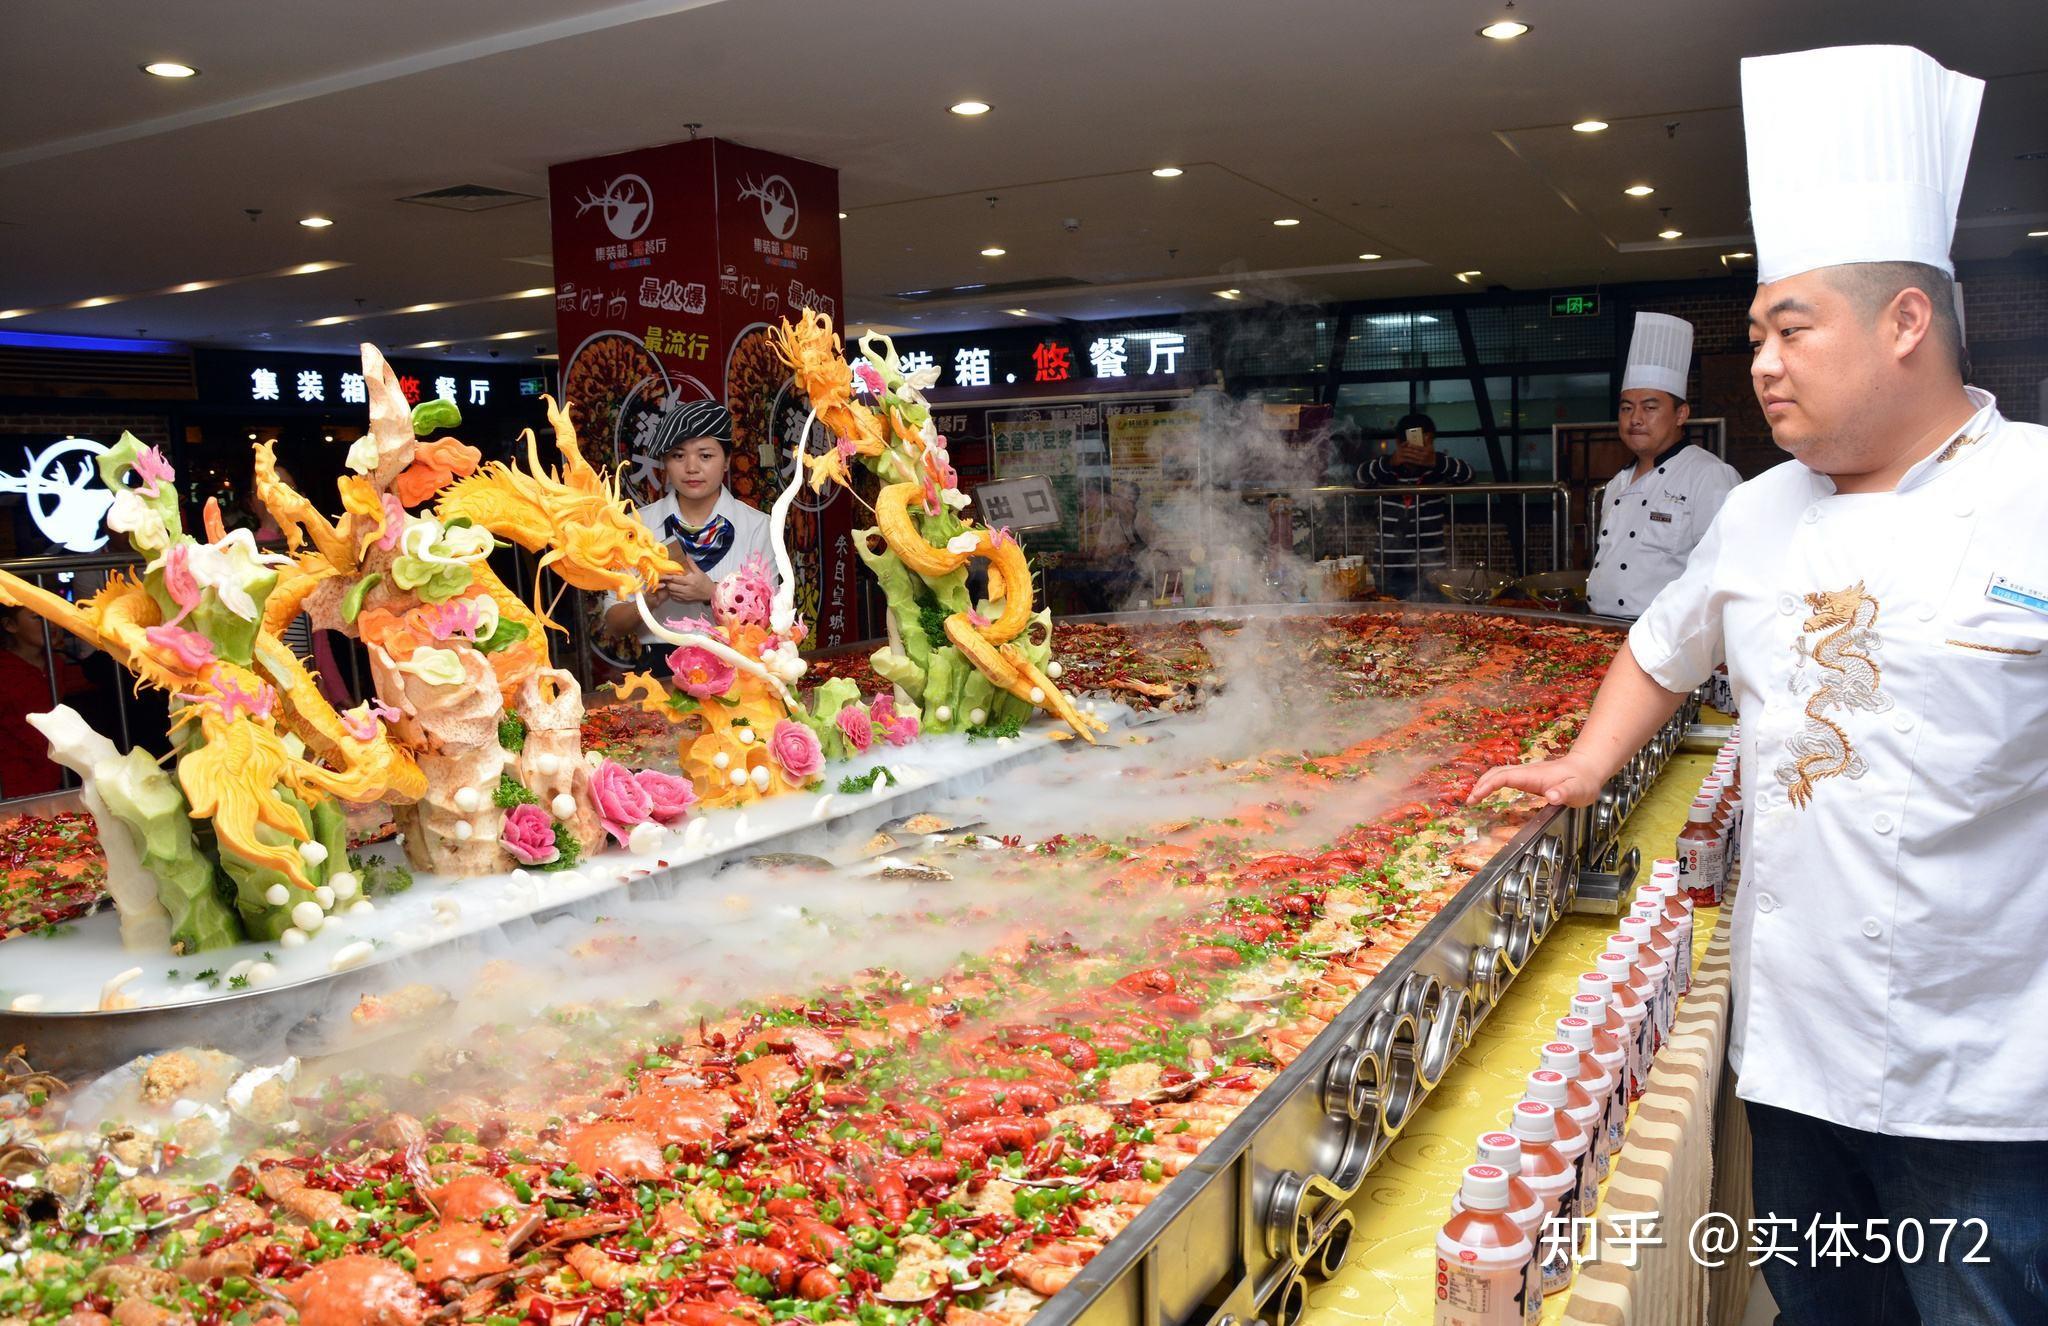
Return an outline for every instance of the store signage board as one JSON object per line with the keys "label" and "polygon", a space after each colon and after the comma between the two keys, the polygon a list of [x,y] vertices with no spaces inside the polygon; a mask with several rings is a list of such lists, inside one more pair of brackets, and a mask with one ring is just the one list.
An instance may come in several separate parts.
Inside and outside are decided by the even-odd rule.
{"label": "store signage board", "polygon": [[[210,404],[352,416],[368,406],[367,390],[359,357],[277,353],[201,350],[194,354],[202,401]],[[410,405],[438,397],[451,400],[468,413],[516,408],[520,393],[516,389],[516,370],[474,365],[393,360],[392,369]]]}
{"label": "store signage board", "polygon": [[1553,295],[1550,299],[1550,316],[1555,317],[1569,317],[1598,316],[1600,309],[1600,297],[1596,292],[1562,295]]}
{"label": "store signage board", "polygon": [[[701,138],[550,167],[550,205],[562,390],[595,460],[619,468],[628,500],[645,505],[665,490],[650,447],[664,412],[678,402],[715,399],[732,411],[735,437],[727,484],[737,498],[766,511],[786,478],[788,452],[807,414],[768,338],[773,327],[812,308],[840,323],[843,302],[836,170],[722,140]],[[855,503],[837,495],[821,511],[799,502],[790,522],[791,551],[798,570],[797,604],[820,646],[861,639],[857,594],[859,563],[852,547]]]}
{"label": "store signage board", "polygon": [[1186,332],[1177,328],[1088,336],[1059,334],[971,333],[959,340],[898,342],[901,367],[907,374],[927,369],[937,370],[937,386],[947,388],[996,388],[1021,384],[1073,384],[1083,387],[1125,383],[1134,378],[1170,376],[1180,372],[1188,350]]}
{"label": "store signage board", "polygon": [[1062,515],[1051,477],[1043,475],[1029,475],[1020,477],[989,480],[978,486],[974,495],[983,520],[990,527],[1006,527],[1014,531],[1028,531],[1055,527],[1062,523]]}

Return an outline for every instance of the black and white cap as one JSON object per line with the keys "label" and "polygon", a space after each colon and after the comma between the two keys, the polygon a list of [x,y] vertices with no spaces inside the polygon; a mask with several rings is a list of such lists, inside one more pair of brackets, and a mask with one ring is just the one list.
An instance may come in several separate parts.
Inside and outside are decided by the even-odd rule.
{"label": "black and white cap", "polygon": [[713,400],[696,400],[677,404],[662,416],[656,426],[650,454],[657,461],[690,439],[702,437],[713,438],[729,450],[733,444],[732,421],[728,409]]}

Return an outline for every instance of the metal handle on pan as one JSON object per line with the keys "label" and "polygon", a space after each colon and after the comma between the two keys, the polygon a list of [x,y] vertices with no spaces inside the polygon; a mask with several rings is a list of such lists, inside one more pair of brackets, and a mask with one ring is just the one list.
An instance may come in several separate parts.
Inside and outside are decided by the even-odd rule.
{"label": "metal handle on pan", "polygon": [[1381,1134],[1389,1139],[1398,1136],[1418,1095],[1416,1072],[1417,1025],[1413,1015],[1392,1008],[1383,1008],[1374,1016],[1363,1042],[1368,1051],[1380,1058],[1385,1070],[1381,1119]]}
{"label": "metal handle on pan", "polygon": [[1417,1066],[1417,1078],[1426,1091],[1434,1088],[1470,1035],[1470,1021],[1467,1009],[1467,995],[1463,989],[1452,988],[1445,991],[1435,1011],[1434,1021],[1425,1037]]}

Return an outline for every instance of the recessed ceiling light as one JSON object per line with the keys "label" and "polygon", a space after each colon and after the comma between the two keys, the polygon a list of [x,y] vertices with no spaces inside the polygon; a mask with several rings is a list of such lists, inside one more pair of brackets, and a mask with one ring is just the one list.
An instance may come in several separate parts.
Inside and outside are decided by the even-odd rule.
{"label": "recessed ceiling light", "polygon": [[1241,290],[1234,288],[1221,290],[1213,292],[1217,297],[1226,300],[1238,300],[1241,296]]}
{"label": "recessed ceiling light", "polygon": [[348,265],[338,261],[320,261],[299,264],[287,269],[284,274],[293,275],[315,274]]}
{"label": "recessed ceiling light", "polygon": [[1754,257],[1753,253],[1749,251],[1735,251],[1724,255],[1725,258],[1732,260],[1744,260]]}
{"label": "recessed ceiling light", "polygon": [[2027,237],[2032,238],[2037,238],[2048,237],[2048,230],[2034,230],[2027,232]]}
{"label": "recessed ceiling light", "polygon": [[535,287],[523,289],[514,293],[513,298],[538,298],[552,295],[555,290],[551,287]]}
{"label": "recessed ceiling light", "polygon": [[843,211],[839,211],[837,214],[839,220],[844,220],[848,219],[848,214]]}
{"label": "recessed ceiling light", "polygon": [[523,330],[500,333],[482,338],[487,341],[511,341],[536,337],[546,334],[538,330]]}
{"label": "recessed ceiling light", "polygon": [[1673,240],[1682,237],[1684,232],[1678,229],[1668,227],[1658,232],[1658,238],[1666,240]]}
{"label": "recessed ceiling light", "polygon": [[322,229],[330,227],[335,223],[330,219],[322,216],[315,215],[302,218],[298,224],[304,227],[314,229]]}
{"label": "recessed ceiling light", "polygon": [[450,306],[446,303],[440,302],[428,302],[398,308],[391,311],[398,314],[413,314],[438,311]]}
{"label": "recessed ceiling light", "polygon": [[998,246],[991,246],[983,248],[980,252],[981,256],[988,257],[997,257],[1004,256],[1008,250]]}
{"label": "recessed ceiling light", "polygon": [[986,103],[974,100],[964,100],[954,104],[949,108],[952,113],[963,116],[978,116],[986,113],[992,108]]}
{"label": "recessed ceiling light", "polygon": [[1574,123],[1571,127],[1573,131],[1584,134],[1591,134],[1604,131],[1610,127],[1608,122],[1595,118],[1590,118]]}
{"label": "recessed ceiling light", "polygon": [[194,67],[174,61],[158,61],[140,65],[141,71],[157,77],[169,79],[184,79],[196,76],[199,71]]}
{"label": "recessed ceiling light", "polygon": [[1369,252],[1358,254],[1358,260],[1363,261],[1374,261],[1379,260],[1384,256],[1378,253]]}
{"label": "recessed ceiling light", "polygon": [[78,302],[73,306],[80,309],[86,309],[104,306],[115,302],[115,297],[93,297]]}
{"label": "recessed ceiling light", "polygon": [[1649,196],[1655,192],[1654,187],[1646,184],[1636,184],[1625,188],[1623,192],[1628,196],[1639,198]]}
{"label": "recessed ceiling light", "polygon": [[1530,31],[1530,25],[1515,20],[1505,19],[1488,24],[1477,30],[1477,35],[1496,41],[1506,41],[1514,39]]}
{"label": "recessed ceiling light", "polygon": [[413,344],[404,348],[421,350],[447,347],[451,342],[438,340]]}
{"label": "recessed ceiling light", "polygon": [[309,321],[306,325],[310,327],[324,327],[345,324],[353,319],[344,315],[337,315],[317,319]]}
{"label": "recessed ceiling light", "polygon": [[33,310],[23,308],[18,309],[0,310],[0,320],[6,320],[16,318],[26,315]]}
{"label": "recessed ceiling light", "polygon": [[1292,227],[1300,224],[1299,220],[1295,218],[1278,218],[1271,223],[1277,227]]}
{"label": "recessed ceiling light", "polygon": [[1155,177],[1164,179],[1180,177],[1184,173],[1182,168],[1174,166],[1166,166],[1154,169],[1151,173]]}
{"label": "recessed ceiling light", "polygon": [[1478,269],[1472,269],[1456,273],[1455,278],[1460,282],[1469,284],[1472,279],[1481,275],[1483,273]]}
{"label": "recessed ceiling light", "polygon": [[1029,316],[1029,310],[1025,308],[1009,308],[1004,311],[1012,316],[1023,317]]}

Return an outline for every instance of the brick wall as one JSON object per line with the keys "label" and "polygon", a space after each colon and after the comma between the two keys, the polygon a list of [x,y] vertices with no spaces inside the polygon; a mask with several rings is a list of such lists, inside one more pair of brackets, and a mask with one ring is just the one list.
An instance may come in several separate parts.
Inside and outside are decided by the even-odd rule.
{"label": "brick wall", "polygon": [[146,444],[168,447],[172,440],[168,416],[152,414],[54,412],[0,415],[0,437],[40,434],[74,435],[112,445],[123,431],[130,432]]}
{"label": "brick wall", "polygon": [[[2043,423],[2041,383],[2048,378],[2048,263],[2035,258],[1961,264],[1958,275],[1964,289],[1964,319],[1971,361],[1970,382],[1994,394],[2008,419]],[[1729,461],[1748,477],[1782,460],[1753,397],[1748,377],[1747,309],[1755,287],[1747,281],[1733,280],[1676,287],[1619,288],[1617,296],[1629,299],[1630,311],[1659,311],[1694,323],[1697,366],[1692,381],[1694,415],[1728,419]]]}

